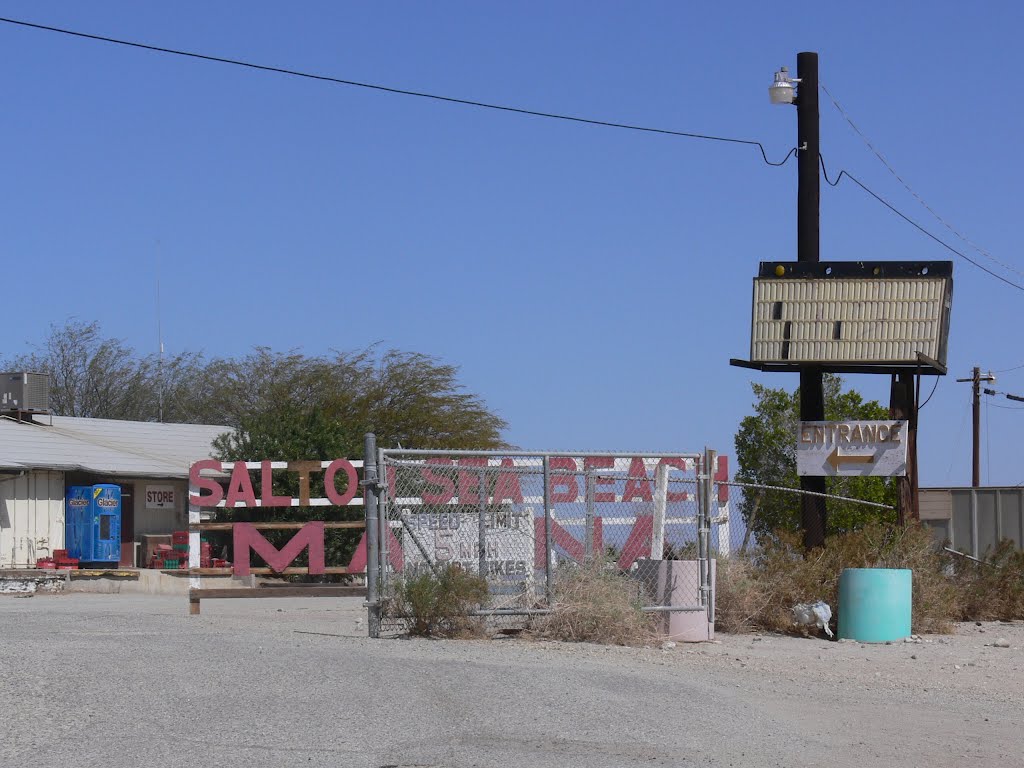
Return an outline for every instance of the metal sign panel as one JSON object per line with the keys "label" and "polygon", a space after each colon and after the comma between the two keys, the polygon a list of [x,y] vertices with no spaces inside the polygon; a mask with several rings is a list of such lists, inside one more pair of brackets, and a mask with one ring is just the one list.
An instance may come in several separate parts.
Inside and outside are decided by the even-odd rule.
{"label": "metal sign panel", "polygon": [[797,430],[797,474],[804,476],[871,476],[890,477],[906,475],[907,440],[907,420],[892,420],[888,421],[800,421]]}
{"label": "metal sign panel", "polygon": [[896,263],[875,262],[783,263],[763,263],[754,287],[750,361],[766,363],[830,363],[919,366],[919,353],[945,366],[952,284],[951,271],[944,262]]}

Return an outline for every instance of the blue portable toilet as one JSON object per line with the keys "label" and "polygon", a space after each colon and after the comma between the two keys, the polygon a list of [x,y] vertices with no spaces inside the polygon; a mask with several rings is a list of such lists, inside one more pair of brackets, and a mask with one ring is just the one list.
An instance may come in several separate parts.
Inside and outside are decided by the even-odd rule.
{"label": "blue portable toilet", "polygon": [[[85,540],[86,529],[85,522],[90,515],[90,510],[92,506],[92,486],[72,486],[67,489],[65,504],[65,548],[69,557],[76,558],[82,560],[86,545]],[[91,542],[89,548],[91,554]]]}
{"label": "blue portable toilet", "polygon": [[85,553],[81,559],[87,562],[117,565],[120,561],[121,547],[121,487],[114,484],[95,484],[91,490],[92,496],[88,519],[85,527],[91,530],[85,533],[83,549]]}

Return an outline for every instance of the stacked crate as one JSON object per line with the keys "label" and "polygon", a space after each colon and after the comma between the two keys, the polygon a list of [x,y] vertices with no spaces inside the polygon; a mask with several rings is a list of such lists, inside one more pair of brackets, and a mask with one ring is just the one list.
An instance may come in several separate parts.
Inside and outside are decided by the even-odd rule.
{"label": "stacked crate", "polygon": [[53,553],[53,560],[55,564],[55,568],[59,570],[74,570],[79,568],[79,559],[70,557],[69,558],[66,549],[56,549]]}
{"label": "stacked crate", "polygon": [[165,569],[169,570],[174,569],[187,568],[189,556],[189,533],[186,531],[176,531],[172,533],[172,551],[169,559],[165,560]]}

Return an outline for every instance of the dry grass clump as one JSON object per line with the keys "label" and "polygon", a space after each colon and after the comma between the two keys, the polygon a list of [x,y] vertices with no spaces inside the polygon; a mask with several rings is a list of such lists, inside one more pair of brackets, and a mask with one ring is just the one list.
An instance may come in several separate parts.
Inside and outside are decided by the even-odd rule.
{"label": "dry grass clump", "polygon": [[457,566],[447,566],[438,569],[437,573],[427,569],[396,582],[388,599],[387,614],[407,617],[409,635],[417,636],[444,637],[453,638],[480,637],[486,633],[486,621],[470,614],[488,602],[489,594],[486,580]]}
{"label": "dry grass clump", "polygon": [[538,637],[573,642],[585,642],[629,646],[641,646],[654,642],[657,638],[654,619],[643,611],[636,582],[619,574],[616,568],[608,568],[599,563],[563,568],[558,574],[553,613],[541,617],[534,623],[533,630]]}
{"label": "dry grass clump", "polygon": [[770,631],[783,632],[807,632],[815,629],[794,626],[792,608],[797,604],[823,600],[833,607],[833,615],[837,617],[839,576],[844,568],[897,568],[913,570],[913,630],[919,632],[949,632],[952,622],[959,618],[960,604],[957,587],[943,573],[948,563],[936,550],[930,531],[921,525],[902,527],[873,522],[858,531],[828,537],[825,546],[805,554],[796,534],[784,533],[765,543],[760,551],[750,556],[718,560],[716,592],[716,628],[728,632]]}
{"label": "dry grass clump", "polygon": [[721,558],[717,560],[715,595],[715,628],[721,631],[731,633],[744,633],[757,631],[763,628],[761,624],[762,617],[769,603],[773,598],[772,592],[759,582],[754,564],[750,558],[740,557]]}
{"label": "dry grass clump", "polygon": [[1024,618],[1024,552],[1018,551],[1012,541],[1003,540],[986,560],[984,564],[976,563],[965,558],[951,557],[952,577],[957,586],[960,600],[960,618],[964,620],[990,621],[995,620],[1015,620]]}

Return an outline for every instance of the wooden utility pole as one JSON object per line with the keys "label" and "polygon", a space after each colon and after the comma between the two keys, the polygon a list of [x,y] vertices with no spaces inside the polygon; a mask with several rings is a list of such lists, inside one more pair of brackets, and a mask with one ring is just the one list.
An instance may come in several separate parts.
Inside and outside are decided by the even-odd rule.
{"label": "wooden utility pole", "polygon": [[[820,130],[818,88],[818,55],[812,52],[802,52],[797,54],[797,75],[799,82],[796,104],[798,117],[798,177],[797,252],[798,262],[820,262],[820,179],[819,162]],[[805,421],[821,421],[825,419],[824,408],[823,375],[821,366],[806,365],[800,369],[800,420]],[[827,510],[824,496],[803,495],[801,501],[801,522],[805,549],[822,546],[825,540]],[[822,494],[826,493],[826,480],[824,476],[800,476],[801,490]]]}
{"label": "wooden utility pole", "polygon": [[972,487],[980,487],[980,385],[982,381],[995,382],[995,376],[990,372],[984,375],[980,374],[980,368],[976,366],[972,369],[972,377],[957,379],[956,382],[972,382],[973,395],[972,400],[973,422],[972,478]]}

